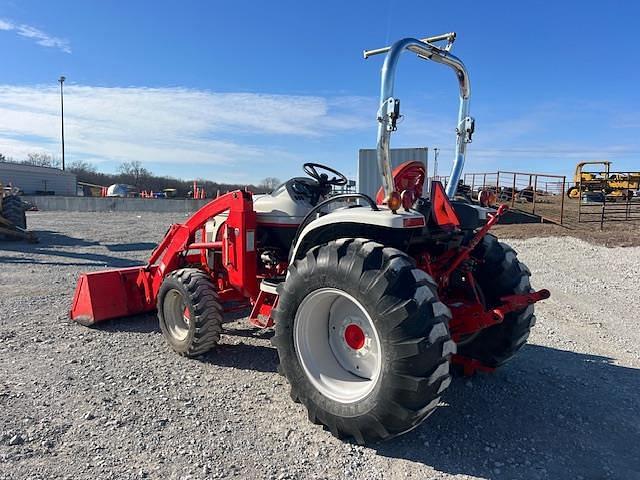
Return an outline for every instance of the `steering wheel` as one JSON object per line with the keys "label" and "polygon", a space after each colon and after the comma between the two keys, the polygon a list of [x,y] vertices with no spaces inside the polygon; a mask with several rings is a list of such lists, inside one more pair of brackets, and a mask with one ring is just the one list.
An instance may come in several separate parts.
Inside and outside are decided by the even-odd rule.
{"label": "steering wheel", "polygon": [[[329,185],[338,186],[345,186],[348,182],[347,177],[338,171],[324,165],[315,163],[304,163],[303,168],[304,172],[312,178],[316,180],[321,186]],[[318,173],[317,169],[321,169],[335,175],[330,180],[329,177],[326,173]]]}

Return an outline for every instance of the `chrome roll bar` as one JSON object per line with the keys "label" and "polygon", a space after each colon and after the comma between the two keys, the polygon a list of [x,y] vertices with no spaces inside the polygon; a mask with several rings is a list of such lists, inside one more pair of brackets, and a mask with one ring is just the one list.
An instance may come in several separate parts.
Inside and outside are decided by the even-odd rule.
{"label": "chrome roll bar", "polygon": [[[421,42],[428,43],[432,44],[437,42],[447,40],[447,44],[444,48],[444,50],[448,51],[451,49],[456,38],[456,33],[454,32],[444,34],[420,39]],[[363,55],[365,59],[378,54],[387,53],[391,47],[387,47],[376,49],[363,51]]]}
{"label": "chrome roll bar", "polygon": [[[449,52],[456,37],[456,33],[449,33],[419,40],[412,38],[401,39],[389,47],[365,51],[364,58],[378,54],[387,53],[382,69],[382,76],[380,98],[380,105],[377,116],[378,123],[377,152],[378,167],[382,176],[385,198],[388,199],[395,190],[389,156],[390,134],[397,129],[397,121],[400,116],[400,102],[393,95],[396,68],[401,54],[404,50],[408,50],[416,54],[420,58],[444,64],[452,68],[455,72],[459,83],[460,97],[455,155],[453,166],[446,189],[449,198],[453,198],[464,166],[466,148],[466,144],[471,142],[471,138],[474,130],[474,120],[469,115],[470,86],[468,73],[462,61]],[[447,44],[443,49],[432,43],[446,40]]]}

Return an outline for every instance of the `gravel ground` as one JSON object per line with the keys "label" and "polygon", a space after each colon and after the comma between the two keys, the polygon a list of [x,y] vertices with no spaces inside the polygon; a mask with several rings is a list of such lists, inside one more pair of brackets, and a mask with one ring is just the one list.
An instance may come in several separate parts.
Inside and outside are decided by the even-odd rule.
{"label": "gravel ground", "polygon": [[0,243],[0,478],[271,478],[275,479],[352,478],[371,479],[424,478],[623,479],[640,478],[640,337],[637,326],[640,248],[604,248],[569,237],[516,240],[512,242],[533,273],[533,286],[550,288],[553,297],[537,307],[538,321],[529,343],[512,362],[494,374],[455,380],[445,395],[443,405],[423,425],[401,438],[369,448],[341,442],[308,421],[302,407],[290,401],[285,380],[276,373],[277,356],[269,341],[271,332],[254,330],[239,322],[229,323],[221,347],[199,360],[182,359],[167,348],[153,316],[111,321],[92,329],[73,324],[66,317],[79,272],[144,261],[176,216],[156,214],[91,214],[39,212],[29,215],[29,224],[40,236],[41,244]]}

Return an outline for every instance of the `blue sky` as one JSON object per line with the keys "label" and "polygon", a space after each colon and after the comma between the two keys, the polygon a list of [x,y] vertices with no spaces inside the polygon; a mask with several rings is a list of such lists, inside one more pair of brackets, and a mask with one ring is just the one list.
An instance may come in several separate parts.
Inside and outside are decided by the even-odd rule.
{"label": "blue sky", "polygon": [[[3,63],[0,85],[0,152],[18,159],[35,150],[59,154],[59,102],[56,79],[65,74],[66,160],[87,159],[106,171],[115,171],[122,161],[140,160],[153,172],[186,178],[201,177],[220,181],[255,182],[267,176],[288,177],[299,173],[302,161],[327,163],[355,176],[357,149],[374,146],[381,57],[362,60],[362,49],[381,47],[398,38],[455,31],[459,34],[453,51],[468,65],[472,87],[471,113],[476,119],[476,135],[469,149],[466,171],[517,170],[569,174],[578,160],[610,159],[616,170],[640,169],[640,107],[637,27],[640,5],[636,2],[531,2],[329,1],[315,2],[283,1],[261,2],[173,1],[0,1],[0,57]],[[405,117],[391,145],[440,147],[443,170],[452,158],[458,89],[451,70],[406,55],[401,62],[396,91]]]}

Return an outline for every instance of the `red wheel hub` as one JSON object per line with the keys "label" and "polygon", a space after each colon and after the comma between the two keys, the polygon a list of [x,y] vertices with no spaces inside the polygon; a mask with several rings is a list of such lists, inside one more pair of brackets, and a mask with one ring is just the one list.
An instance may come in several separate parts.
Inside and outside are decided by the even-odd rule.
{"label": "red wheel hub", "polygon": [[355,350],[359,350],[364,346],[366,337],[363,330],[358,325],[354,324],[349,324],[346,328],[344,333],[345,341],[349,347]]}

